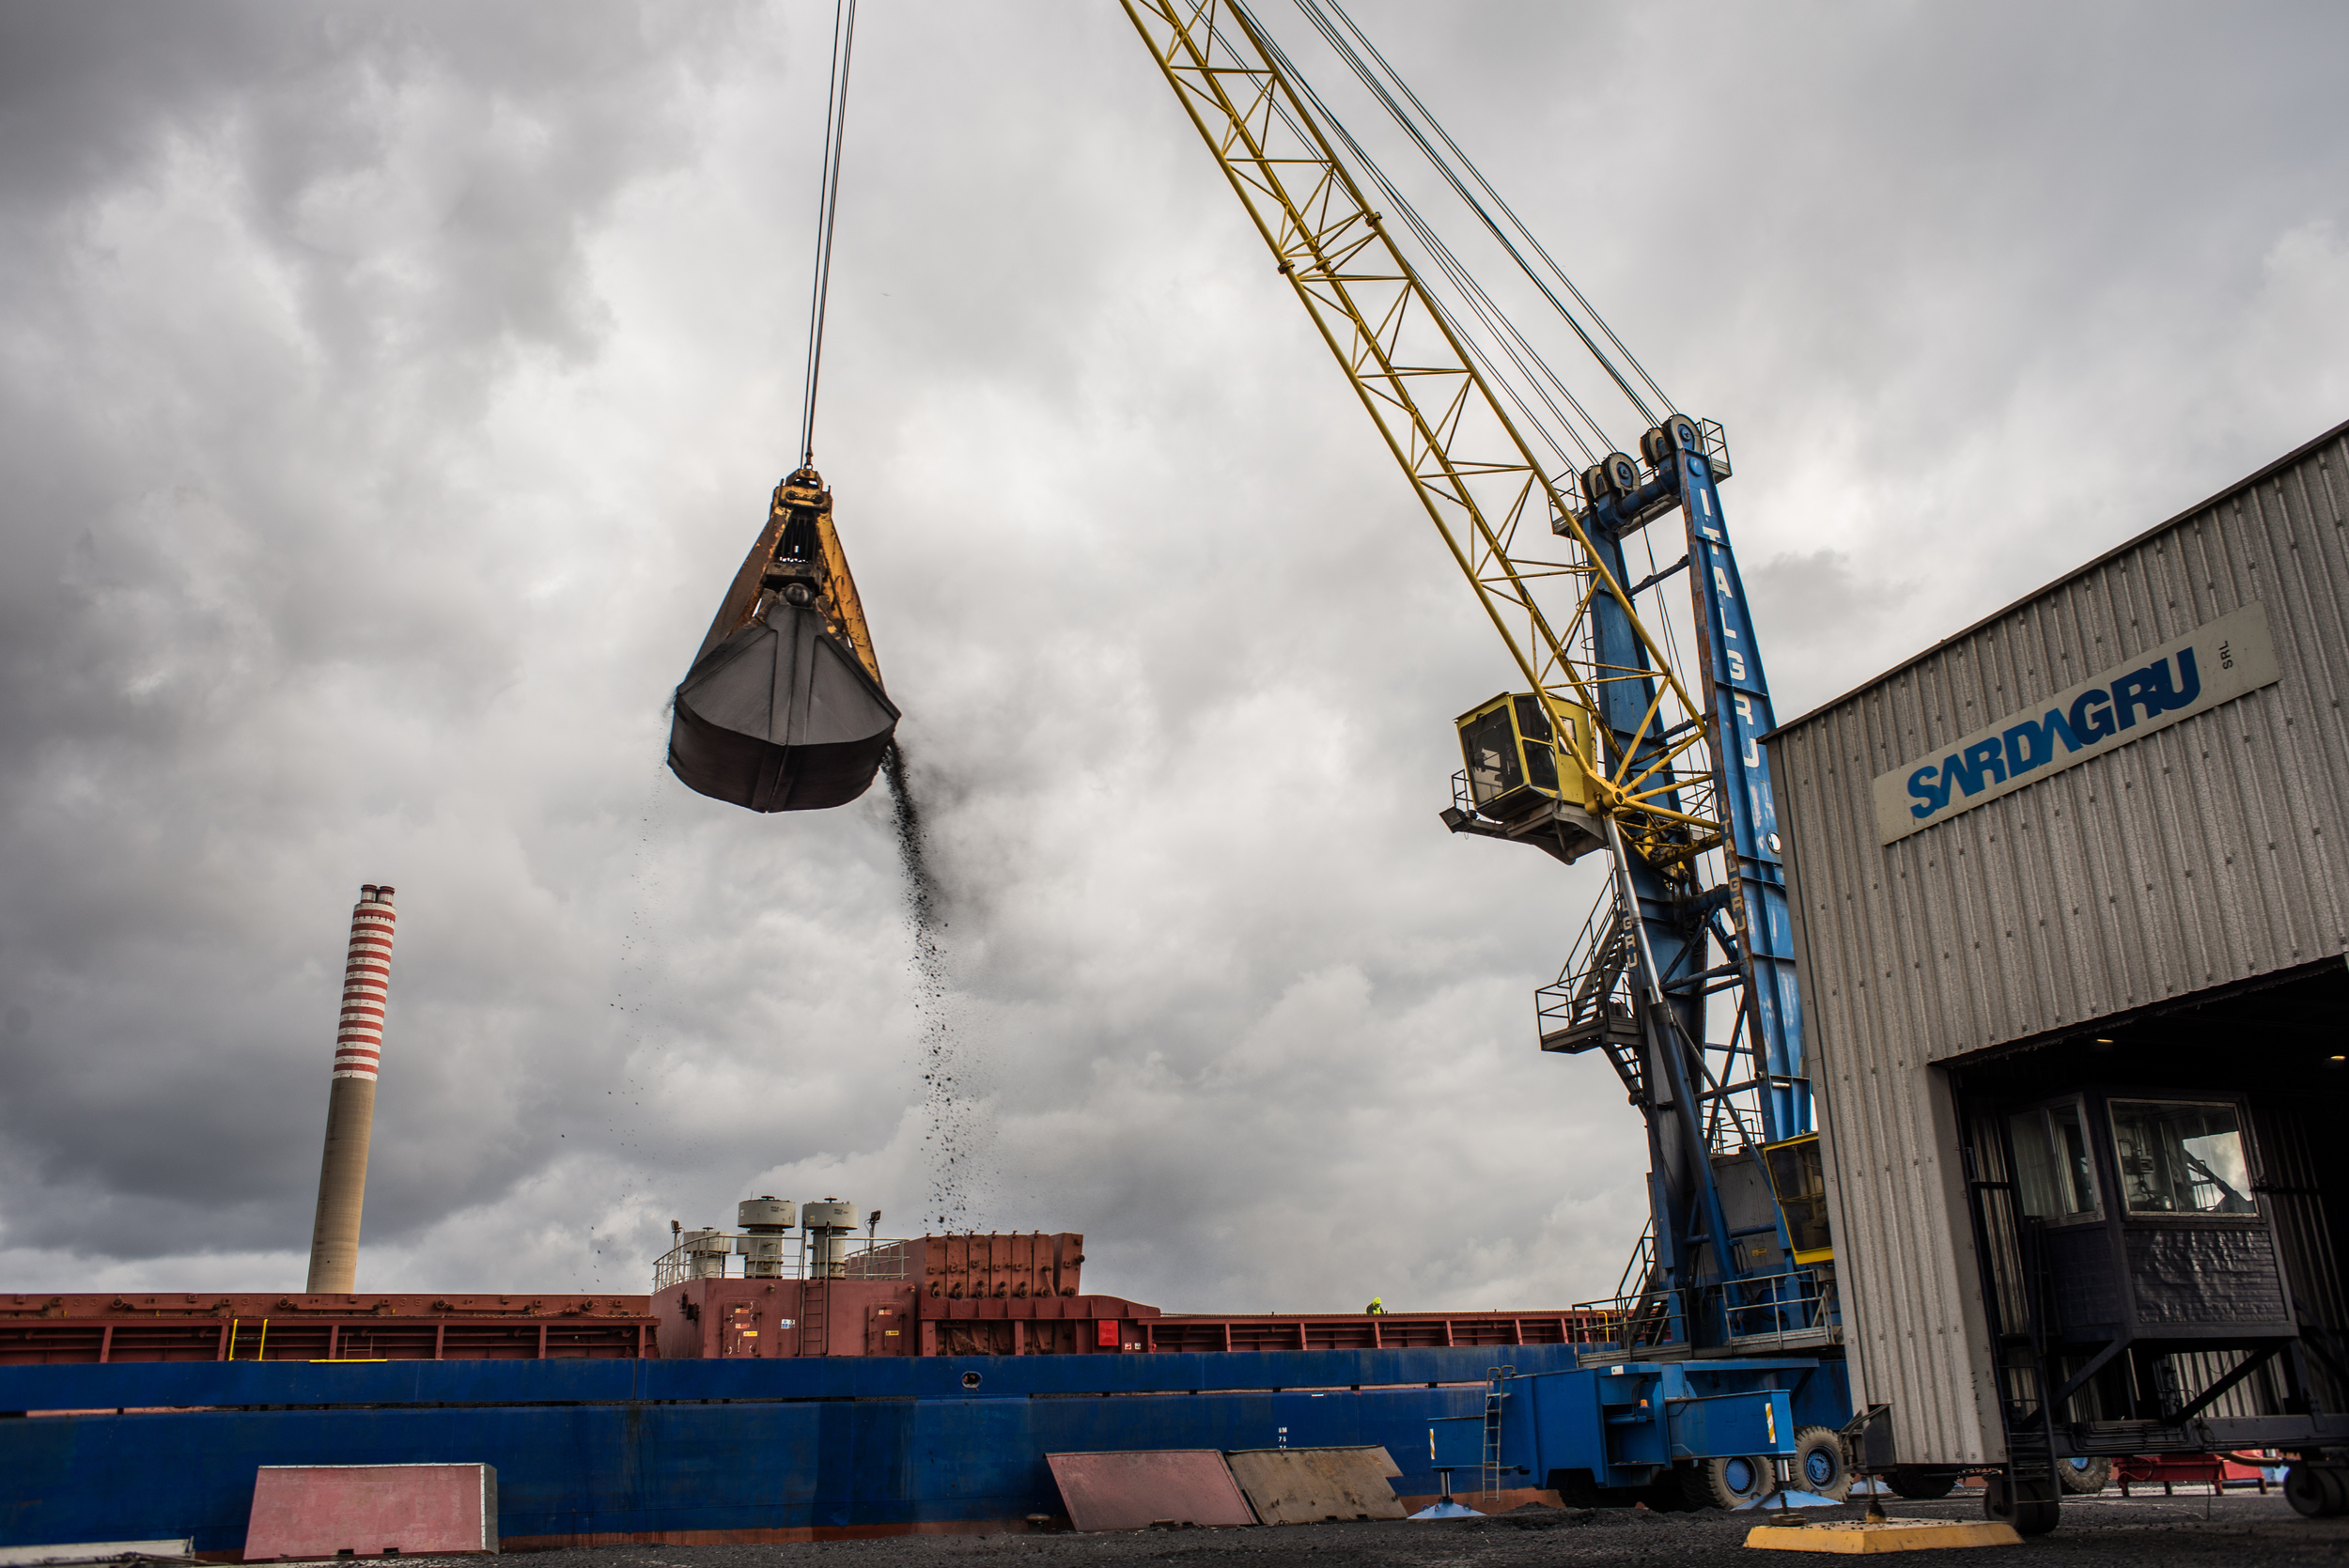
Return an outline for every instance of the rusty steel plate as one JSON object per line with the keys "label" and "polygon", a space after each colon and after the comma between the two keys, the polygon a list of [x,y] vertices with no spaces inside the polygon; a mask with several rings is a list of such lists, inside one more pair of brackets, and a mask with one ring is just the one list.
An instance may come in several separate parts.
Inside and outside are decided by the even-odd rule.
{"label": "rusty steel plate", "polygon": [[1212,1450],[1061,1453],[1046,1455],[1075,1529],[1084,1531],[1140,1529],[1158,1524],[1223,1527],[1253,1525],[1256,1521],[1220,1452]]}
{"label": "rusty steel plate", "polygon": [[495,1468],[484,1464],[403,1464],[373,1465],[258,1466],[242,1557],[252,1563],[270,1560],[494,1553],[499,1550],[497,1483]]}
{"label": "rusty steel plate", "polygon": [[1300,1524],[1365,1519],[1402,1519],[1408,1515],[1388,1480],[1402,1474],[1383,1446],[1241,1451],[1228,1454],[1228,1467],[1259,1518],[1266,1524]]}

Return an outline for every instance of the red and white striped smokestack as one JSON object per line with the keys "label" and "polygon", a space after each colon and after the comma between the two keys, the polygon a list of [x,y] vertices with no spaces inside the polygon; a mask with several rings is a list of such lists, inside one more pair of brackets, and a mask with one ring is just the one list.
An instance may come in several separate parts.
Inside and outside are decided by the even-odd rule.
{"label": "red and white striped smokestack", "polygon": [[306,1290],[313,1295],[353,1293],[375,1091],[380,1063],[396,917],[392,886],[364,885],[353,911],[330,1088],[329,1110]]}
{"label": "red and white striped smokestack", "polygon": [[334,1077],[357,1076],[374,1081],[379,1066],[396,922],[392,887],[365,885],[353,911],[334,1066]]}

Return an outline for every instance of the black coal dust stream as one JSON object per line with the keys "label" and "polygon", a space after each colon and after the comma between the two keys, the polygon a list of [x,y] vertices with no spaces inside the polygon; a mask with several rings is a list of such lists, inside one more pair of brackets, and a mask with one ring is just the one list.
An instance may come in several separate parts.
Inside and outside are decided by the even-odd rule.
{"label": "black coal dust stream", "polygon": [[906,881],[907,907],[913,942],[918,1010],[923,1014],[923,1071],[932,1176],[926,1223],[954,1230],[971,1228],[979,1109],[958,1079],[967,1076],[950,1017],[947,966],[940,939],[945,925],[940,887],[928,865],[926,825],[909,777],[903,741],[894,740],[881,765],[894,802],[893,819]]}

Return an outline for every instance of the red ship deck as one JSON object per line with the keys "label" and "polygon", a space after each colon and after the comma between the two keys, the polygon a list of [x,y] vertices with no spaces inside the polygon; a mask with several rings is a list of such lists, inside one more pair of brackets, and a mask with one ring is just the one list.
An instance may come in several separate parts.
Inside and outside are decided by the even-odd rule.
{"label": "red ship deck", "polygon": [[1138,1322],[1146,1350],[1162,1352],[1202,1352],[1406,1348],[1585,1343],[1604,1339],[1602,1314],[1595,1312],[1255,1315],[1168,1314]]}
{"label": "red ship deck", "polygon": [[[1587,1343],[1607,1337],[1601,1313],[1571,1311],[1310,1314],[1162,1314],[1154,1307],[1105,1296],[931,1299],[909,1283],[839,1280],[824,1294],[838,1323],[815,1344],[803,1344],[794,1318],[800,1282],[725,1279],[693,1281],[653,1297],[519,1294],[302,1296],[261,1293],[38,1294],[0,1296],[0,1365],[138,1361],[631,1358],[662,1355],[661,1317],[671,1317],[666,1355],[675,1358],[794,1355],[954,1355],[1111,1351],[1173,1353],[1484,1347]],[[780,1333],[754,1337],[770,1296]]]}
{"label": "red ship deck", "polygon": [[658,1355],[649,1297],[523,1294],[476,1296],[388,1295],[323,1296],[203,1293],[24,1294],[0,1297],[0,1364],[169,1361],[629,1358]]}

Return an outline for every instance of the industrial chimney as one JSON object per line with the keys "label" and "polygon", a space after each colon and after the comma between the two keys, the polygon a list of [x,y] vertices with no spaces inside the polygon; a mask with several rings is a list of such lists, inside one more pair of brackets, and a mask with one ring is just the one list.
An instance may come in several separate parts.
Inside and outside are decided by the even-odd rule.
{"label": "industrial chimney", "polygon": [[306,1290],[312,1294],[350,1294],[355,1291],[355,1274],[372,1119],[396,921],[391,886],[364,885],[353,913],[332,1074],[327,1125]]}

